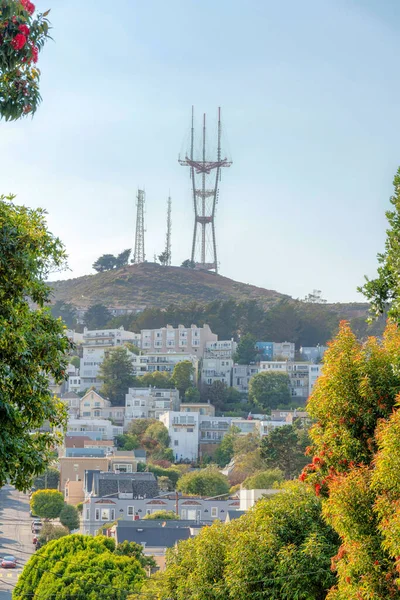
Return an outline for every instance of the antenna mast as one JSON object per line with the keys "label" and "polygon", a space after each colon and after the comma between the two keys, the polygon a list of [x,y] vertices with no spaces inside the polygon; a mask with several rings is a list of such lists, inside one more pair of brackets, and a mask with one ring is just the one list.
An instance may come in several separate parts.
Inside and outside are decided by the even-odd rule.
{"label": "antenna mast", "polygon": [[[221,179],[221,167],[230,167],[232,163],[226,158],[222,158],[221,143],[221,108],[218,109],[217,153],[216,160],[207,160],[206,114],[203,115],[202,148],[202,157],[197,159],[194,158],[194,108],[192,108],[190,155],[186,155],[184,160],[179,159],[179,163],[190,168],[190,177],[192,181],[192,194],[195,220],[194,225],[191,260],[197,268],[218,272],[215,223],[216,206],[219,192],[218,185]],[[199,226],[201,240],[198,241],[197,230]],[[215,169],[215,181],[213,172]]]}
{"label": "antenna mast", "polygon": [[145,190],[138,189],[137,198],[137,211],[136,222],[135,243],[134,250],[133,263],[136,264],[145,262],[145,254],[144,235],[145,231],[144,226],[144,214],[145,194]]}
{"label": "antenna mast", "polygon": [[166,266],[171,266],[171,229],[172,225],[171,214],[171,206],[172,204],[170,195],[169,195],[167,203],[167,225],[166,244],[165,248],[166,262]]}

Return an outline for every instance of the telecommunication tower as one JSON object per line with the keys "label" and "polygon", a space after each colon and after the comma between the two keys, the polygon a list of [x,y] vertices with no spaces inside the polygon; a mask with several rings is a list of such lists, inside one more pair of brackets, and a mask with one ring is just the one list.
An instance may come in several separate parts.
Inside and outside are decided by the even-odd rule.
{"label": "telecommunication tower", "polygon": [[166,266],[171,266],[171,229],[172,225],[171,214],[171,198],[169,195],[167,202],[167,225],[166,244],[165,248],[166,262]]}
{"label": "telecommunication tower", "polygon": [[138,189],[137,200],[137,207],[136,226],[135,239],[134,254],[132,262],[136,264],[145,262],[145,252],[144,235],[145,231],[144,226],[144,214],[145,194],[145,190]]}
{"label": "telecommunication tower", "polygon": [[[215,214],[219,191],[218,185],[221,179],[221,168],[231,166],[232,162],[226,158],[222,158],[221,145],[221,109],[218,107],[218,121],[216,159],[210,160],[206,147],[206,114],[203,115],[202,148],[202,157],[195,157],[194,152],[195,137],[194,132],[194,107],[192,107],[192,115],[190,145],[190,151],[183,160],[179,159],[179,164],[190,167],[190,177],[192,181],[192,198],[195,216],[192,246],[191,260],[197,268],[212,270],[217,273],[218,269],[215,224]],[[197,229],[201,227],[200,236]]]}

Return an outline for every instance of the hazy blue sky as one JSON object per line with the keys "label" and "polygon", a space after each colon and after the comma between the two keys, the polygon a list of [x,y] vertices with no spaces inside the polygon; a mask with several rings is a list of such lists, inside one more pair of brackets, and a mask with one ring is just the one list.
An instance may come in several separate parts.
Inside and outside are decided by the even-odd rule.
{"label": "hazy blue sky", "polygon": [[146,249],[149,260],[164,247],[166,200],[170,188],[173,201],[172,264],[189,258],[193,223],[188,172],[176,162],[189,126],[191,105],[214,116],[220,104],[234,165],[223,173],[217,217],[217,237],[221,275],[300,297],[318,287],[329,301],[362,300],[356,289],[365,274],[375,275],[376,253],[383,248],[386,224],[384,211],[388,208],[393,176],[400,162],[399,119],[400,80],[398,76],[400,2],[396,0],[168,0],[36,0],[39,10],[50,8],[55,43],[49,42],[40,56],[42,105],[34,118],[12,124],[0,123],[1,191],[17,193],[19,202],[48,209],[50,229],[62,238],[70,255],[71,277],[89,273],[94,260],[102,253],[116,253],[133,246],[136,188],[144,185],[147,193]]}

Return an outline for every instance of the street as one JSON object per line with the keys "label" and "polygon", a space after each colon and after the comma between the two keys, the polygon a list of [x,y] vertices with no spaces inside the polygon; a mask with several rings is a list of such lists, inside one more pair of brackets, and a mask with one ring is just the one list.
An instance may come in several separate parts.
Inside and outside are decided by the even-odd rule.
{"label": "street", "polygon": [[0,557],[7,555],[12,555],[16,557],[18,566],[16,569],[4,569],[0,567],[0,600],[6,599],[10,598],[10,593],[15,585],[24,565],[32,554],[34,549],[32,542],[31,523],[32,520],[29,515],[29,499],[28,495],[17,491],[11,486],[7,485],[0,489]]}

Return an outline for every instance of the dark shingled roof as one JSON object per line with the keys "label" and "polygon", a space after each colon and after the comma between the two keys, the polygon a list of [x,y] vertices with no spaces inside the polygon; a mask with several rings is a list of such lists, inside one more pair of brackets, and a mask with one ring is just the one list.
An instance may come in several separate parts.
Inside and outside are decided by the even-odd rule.
{"label": "dark shingled roof", "polygon": [[152,498],[158,495],[158,488],[157,481],[153,473],[130,473],[118,474],[110,472],[98,472],[94,474],[92,488],[95,496],[100,497],[115,495],[119,493],[132,494],[134,499],[139,498]]}
{"label": "dark shingled roof", "polygon": [[245,514],[245,511],[237,510],[228,510],[227,513],[226,518],[226,522],[229,522],[240,517]]}
{"label": "dark shingled roof", "polygon": [[162,528],[196,528],[200,528],[210,524],[203,522],[198,522],[193,520],[169,519],[164,520],[160,519],[142,519],[138,520],[118,520],[118,527],[125,528],[144,529],[155,528],[153,529]]}
{"label": "dark shingled roof", "polygon": [[150,527],[142,526],[141,528],[125,527],[117,525],[116,532],[116,537],[118,545],[124,541],[135,542],[148,547],[169,548],[174,546],[177,541],[190,539],[191,535],[189,526],[185,528],[157,527]]}

